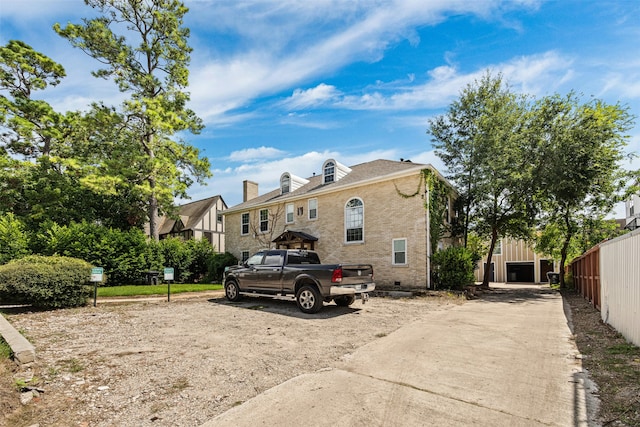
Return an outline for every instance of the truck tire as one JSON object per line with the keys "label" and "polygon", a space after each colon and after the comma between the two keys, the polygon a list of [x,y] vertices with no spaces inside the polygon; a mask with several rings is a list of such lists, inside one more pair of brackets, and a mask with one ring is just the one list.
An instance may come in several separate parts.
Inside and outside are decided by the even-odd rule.
{"label": "truck tire", "polygon": [[353,304],[355,300],[355,296],[353,295],[345,295],[347,296],[342,296],[334,298],[334,301],[338,306],[345,307],[349,306]]}
{"label": "truck tire", "polygon": [[311,314],[316,313],[323,307],[323,300],[320,294],[317,289],[313,286],[309,285],[303,285],[296,294],[296,301],[299,308],[303,313]]}
{"label": "truck tire", "polygon": [[226,282],[224,287],[225,291],[225,295],[228,300],[233,302],[237,302],[241,299],[240,290],[239,286],[235,280],[230,280]]}

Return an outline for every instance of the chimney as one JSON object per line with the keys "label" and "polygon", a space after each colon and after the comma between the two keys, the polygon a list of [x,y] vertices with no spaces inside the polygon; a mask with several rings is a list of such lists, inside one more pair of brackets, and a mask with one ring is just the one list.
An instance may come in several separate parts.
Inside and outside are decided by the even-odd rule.
{"label": "chimney", "polygon": [[258,197],[258,183],[256,183],[252,181],[244,180],[243,183],[243,202],[253,199],[257,197]]}

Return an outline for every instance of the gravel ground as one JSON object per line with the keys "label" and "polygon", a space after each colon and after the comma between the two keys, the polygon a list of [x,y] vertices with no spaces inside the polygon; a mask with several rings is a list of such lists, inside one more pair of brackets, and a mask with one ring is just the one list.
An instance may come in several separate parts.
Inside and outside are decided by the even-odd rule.
{"label": "gravel ground", "polygon": [[[47,312],[8,313],[8,320],[36,346],[37,362],[27,370],[11,374],[10,364],[0,365],[0,409],[6,426],[196,426],[276,385],[300,374],[328,368],[357,348],[420,318],[424,313],[446,309],[465,301],[458,298],[432,296],[410,299],[373,298],[365,305],[358,301],[348,309],[329,304],[317,315],[303,315],[292,300],[247,297],[239,303],[229,303],[219,294],[206,297],[165,301],[143,301],[103,304],[93,307]],[[40,390],[29,404],[21,405],[19,394],[8,389],[32,377],[26,385]]]}

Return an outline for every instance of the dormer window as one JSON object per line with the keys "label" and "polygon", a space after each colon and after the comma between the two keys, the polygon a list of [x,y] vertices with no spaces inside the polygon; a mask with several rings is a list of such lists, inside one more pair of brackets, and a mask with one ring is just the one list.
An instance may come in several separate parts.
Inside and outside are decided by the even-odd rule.
{"label": "dormer window", "polygon": [[338,181],[344,177],[351,172],[351,169],[344,165],[338,162],[333,159],[330,159],[324,162],[323,169],[323,184],[327,184],[332,183]]}
{"label": "dormer window", "polygon": [[286,172],[281,175],[280,181],[281,195],[287,194],[295,191],[301,187],[309,183],[309,181],[305,179],[291,174],[291,173]]}
{"label": "dormer window", "polygon": [[336,181],[335,180],[335,163],[330,161],[325,164],[324,169],[324,184],[328,183]]}
{"label": "dormer window", "polygon": [[291,184],[291,178],[289,174],[286,173],[281,176],[280,185],[281,183],[281,194],[285,194],[290,192]]}

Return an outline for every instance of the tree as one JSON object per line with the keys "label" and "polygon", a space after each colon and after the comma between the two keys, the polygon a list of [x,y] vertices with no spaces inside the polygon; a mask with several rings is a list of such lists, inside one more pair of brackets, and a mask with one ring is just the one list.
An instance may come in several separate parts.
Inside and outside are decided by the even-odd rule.
{"label": "tree", "polygon": [[21,155],[28,159],[35,159],[43,155],[49,155],[55,149],[53,145],[62,139],[61,122],[65,119],[59,114],[45,101],[32,99],[32,93],[36,90],[41,90],[49,86],[56,86],[66,74],[62,66],[46,56],[34,50],[24,42],[11,40],[8,44],[0,49],[0,91],[7,91],[11,99],[0,94],[0,123],[2,127],[2,146],[7,152],[17,155]]}
{"label": "tree", "polygon": [[[203,127],[200,119],[186,105],[190,97],[184,90],[188,84],[188,67],[191,49],[187,44],[189,30],[183,27],[183,18],[188,10],[179,0],[85,0],[86,4],[98,10],[103,15],[93,19],[84,19],[81,25],[69,24],[63,28],[57,23],[54,27],[55,31],[105,66],[92,74],[98,78],[113,79],[121,91],[131,95],[122,105],[120,132],[112,148],[116,158],[126,158],[127,162],[115,165],[103,159],[94,182],[97,186],[114,185],[114,178],[130,177],[133,191],[145,196],[151,238],[158,240],[158,213],[171,210],[175,196],[186,196],[186,190],[192,182],[210,176],[208,159],[200,158],[198,150],[184,142],[170,139],[178,132],[186,130],[197,134]],[[136,47],[127,43],[135,38],[139,43]],[[115,31],[123,31],[125,35],[120,35]]]}
{"label": "tree", "polygon": [[629,174],[621,168],[627,137],[624,133],[632,127],[633,119],[627,109],[619,105],[609,105],[595,98],[583,104],[574,92],[565,96],[555,95],[543,98],[536,104],[532,135],[535,139],[537,158],[536,183],[538,202],[541,213],[539,220],[541,229],[553,231],[561,242],[560,251],[560,283],[564,287],[564,265],[570,255],[570,247],[584,225],[600,221],[624,195],[625,188],[630,181]]}
{"label": "tree", "polygon": [[[446,114],[431,120],[428,133],[432,135],[436,153],[446,165],[449,173],[448,178],[458,185],[463,203],[463,225],[466,248],[469,231],[474,231],[482,238],[490,242],[486,261],[489,265],[498,237],[528,238],[533,222],[534,212],[533,195],[531,191],[533,164],[530,163],[528,153],[531,149],[527,133],[529,117],[529,107],[525,98],[512,93],[500,75],[493,77],[488,72],[481,79],[466,87],[458,100],[453,102]],[[488,286],[490,272],[487,268],[483,280],[483,285]]]}

